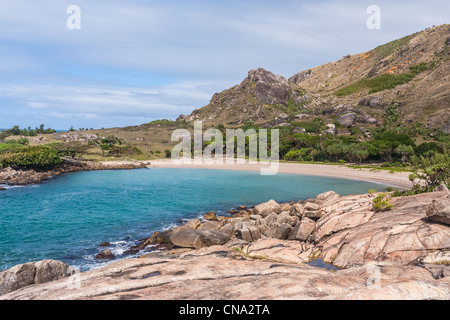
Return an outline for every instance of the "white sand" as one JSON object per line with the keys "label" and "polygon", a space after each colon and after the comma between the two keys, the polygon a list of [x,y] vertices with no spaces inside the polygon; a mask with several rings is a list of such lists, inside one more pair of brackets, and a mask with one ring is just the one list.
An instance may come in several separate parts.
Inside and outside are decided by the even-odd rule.
{"label": "white sand", "polygon": [[[344,166],[334,165],[310,164],[284,163],[279,163],[278,173],[287,173],[318,176],[322,176],[347,179],[368,181],[396,187],[402,189],[411,189],[412,185],[409,179],[410,172],[398,172],[392,173],[386,170],[360,169],[355,169]],[[213,164],[197,163],[199,164],[192,163],[176,164],[169,160],[153,160],[149,167],[158,168],[199,168],[204,169],[235,170],[259,171],[263,168],[268,168],[268,164],[227,164],[223,161]]]}

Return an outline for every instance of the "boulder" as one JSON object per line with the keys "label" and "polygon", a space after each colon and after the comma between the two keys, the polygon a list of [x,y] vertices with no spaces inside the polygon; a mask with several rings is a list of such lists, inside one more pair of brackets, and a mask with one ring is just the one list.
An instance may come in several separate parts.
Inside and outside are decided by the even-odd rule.
{"label": "boulder", "polygon": [[305,211],[318,211],[319,209],[319,205],[317,203],[307,202],[303,207]]}
{"label": "boulder", "polygon": [[219,230],[223,225],[223,223],[222,222],[216,221],[208,220],[198,227],[198,230]]}
{"label": "boulder", "polygon": [[302,127],[295,127],[293,131],[293,134],[298,134],[307,132],[306,131],[306,129]]}
{"label": "boulder", "polygon": [[432,191],[436,192],[440,192],[444,191],[449,192],[449,190],[445,184],[442,184],[438,186]]}
{"label": "boulder", "polygon": [[186,223],[180,226],[176,227],[175,227],[171,230],[174,232],[178,232],[184,230],[192,230],[196,229],[201,226],[201,221],[198,219],[193,219],[191,220],[190,220]]}
{"label": "boulder", "polygon": [[375,108],[383,104],[383,100],[379,97],[373,96],[375,97],[368,97],[363,99],[359,102],[358,106],[368,106],[372,108]]}
{"label": "boulder", "polygon": [[450,201],[448,200],[444,200],[438,199],[440,200],[433,200],[432,202],[427,209],[426,213],[430,220],[434,221],[435,222],[443,224],[450,225]]}
{"label": "boulder", "polygon": [[280,223],[277,222],[273,223],[265,234],[266,237],[271,238],[283,240],[288,239],[290,233],[292,229],[291,225],[286,223]]}
{"label": "boulder", "polygon": [[242,240],[250,242],[254,242],[260,239],[261,235],[259,229],[254,225],[245,225],[244,227],[238,230],[237,229],[237,234],[238,238],[242,239]]}
{"label": "boulder", "polygon": [[338,118],[337,122],[338,121],[343,127],[351,127],[354,123],[356,119],[357,116],[356,113],[347,113]]}
{"label": "boulder", "polygon": [[295,229],[295,234],[292,234],[293,239],[301,241],[306,241],[311,235],[314,232],[316,225],[315,221],[307,217],[304,217],[297,225]]}
{"label": "boulder", "polygon": [[340,197],[337,193],[333,191],[328,191],[330,192],[327,192],[320,194],[316,197],[315,204],[318,204],[319,206],[324,203],[328,201],[331,201],[339,198]]}
{"label": "boulder", "polygon": [[215,212],[209,212],[205,214],[203,218],[206,220],[207,220],[217,221],[218,220]]}
{"label": "boulder", "polygon": [[309,119],[311,116],[308,114],[299,114],[295,116],[295,119],[298,120],[302,120]]}
{"label": "boulder", "polygon": [[327,127],[327,129],[323,131],[323,133],[333,135],[337,134],[336,133],[336,126],[333,124],[329,124],[325,127]]}
{"label": "boulder", "polygon": [[294,216],[301,217],[305,211],[305,210],[302,204],[298,203],[296,203],[291,207],[290,214]]}
{"label": "boulder", "polygon": [[43,283],[49,282],[70,276],[75,271],[66,264],[60,261],[50,260],[45,260],[34,263],[36,269],[34,283],[38,284]]}
{"label": "boulder", "polygon": [[115,255],[108,249],[106,250],[105,250],[96,255],[96,259],[101,260],[111,260],[115,258]]}
{"label": "boulder", "polygon": [[99,247],[110,247],[111,245],[111,243],[109,242],[104,242],[100,244]]}
{"label": "boulder", "polygon": [[219,231],[209,230],[183,230],[181,231],[172,233],[170,237],[172,244],[178,247],[187,248],[192,248],[199,249],[205,247],[216,245],[222,245],[230,240],[230,235]]}
{"label": "boulder", "polygon": [[255,206],[254,211],[255,214],[260,215],[263,217],[267,217],[269,214],[273,213],[277,213],[277,214],[281,212],[281,208],[279,204],[275,201],[274,200],[270,200],[270,201]]}
{"label": "boulder", "polygon": [[26,263],[15,266],[8,270],[0,272],[0,296],[27,286],[34,284],[39,284],[49,282],[70,276],[75,272],[72,268],[63,262],[52,260],[45,260],[43,261]]}

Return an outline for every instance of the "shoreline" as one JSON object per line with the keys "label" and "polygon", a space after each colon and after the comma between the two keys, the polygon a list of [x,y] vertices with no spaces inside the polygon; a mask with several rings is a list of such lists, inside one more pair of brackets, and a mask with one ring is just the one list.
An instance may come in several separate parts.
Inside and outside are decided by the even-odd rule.
{"label": "shoreline", "polygon": [[[80,171],[105,170],[126,170],[148,168],[170,168],[224,170],[251,171],[259,171],[268,169],[270,165],[264,165],[260,163],[253,164],[247,162],[243,164],[235,163],[230,164],[222,161],[211,164],[203,162],[198,164],[193,161],[186,163],[174,163],[171,159],[163,160],[135,161],[127,160],[94,162],[90,161],[74,160],[70,159],[67,163],[59,168],[46,171],[24,170],[14,170],[10,168],[0,169],[0,185],[12,186],[37,184],[50,179],[61,174]],[[324,177],[371,182],[381,184],[398,188],[402,190],[407,190],[411,189],[412,185],[409,179],[410,172],[392,172],[385,170],[370,169],[364,168],[357,169],[347,167],[343,165],[288,163],[283,162],[278,164],[277,173],[282,173]]]}
{"label": "shoreline", "polygon": [[[392,173],[386,170],[366,169],[367,168],[355,169],[340,165],[314,164],[288,163],[279,163],[278,173],[283,173],[326,177],[352,180],[365,181],[381,184],[407,190],[411,189],[412,185],[409,179],[410,172],[396,172]],[[199,163],[190,163],[176,164],[169,160],[153,160],[149,168],[173,168],[196,169],[227,170],[252,171],[260,171],[261,169],[268,168],[268,165],[254,164],[247,163],[243,164],[235,164],[217,163],[213,164]]]}

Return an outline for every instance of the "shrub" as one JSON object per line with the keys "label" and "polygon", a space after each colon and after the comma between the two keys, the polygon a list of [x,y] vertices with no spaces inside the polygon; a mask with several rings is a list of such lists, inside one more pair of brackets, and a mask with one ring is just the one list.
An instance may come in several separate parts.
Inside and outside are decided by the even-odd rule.
{"label": "shrub", "polygon": [[48,169],[56,166],[62,163],[61,159],[58,155],[56,150],[50,147],[46,146],[34,146],[30,147],[24,147],[20,149],[16,152],[11,152],[5,153],[0,155],[0,167],[11,167],[17,169]]}
{"label": "shrub", "polygon": [[373,207],[375,212],[380,212],[389,211],[393,209],[392,199],[391,196],[385,193],[380,193],[373,201]]}

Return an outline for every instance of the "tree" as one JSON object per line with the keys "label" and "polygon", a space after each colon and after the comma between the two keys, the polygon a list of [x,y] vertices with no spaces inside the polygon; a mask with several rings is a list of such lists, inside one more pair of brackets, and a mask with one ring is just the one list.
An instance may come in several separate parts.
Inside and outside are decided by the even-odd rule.
{"label": "tree", "polygon": [[344,150],[345,155],[349,158],[350,161],[354,162],[358,162],[359,164],[363,161],[369,157],[369,153],[367,149],[360,143],[355,143],[345,146],[343,150]]}
{"label": "tree", "polygon": [[121,145],[122,141],[118,138],[114,136],[109,136],[109,137],[93,140],[92,143],[96,145],[101,149],[103,157],[105,157],[106,153],[107,151],[108,153],[114,149],[117,144]]}
{"label": "tree", "polygon": [[409,160],[410,156],[414,154],[414,150],[413,146],[409,145],[399,145],[395,150],[396,153],[401,155],[402,157],[401,159],[402,163],[406,163]]}
{"label": "tree", "polygon": [[444,153],[435,153],[429,157],[425,156],[411,156],[412,173],[409,178],[413,185],[413,191],[416,193],[421,193],[433,191],[437,187],[442,184],[444,184],[448,187],[450,187],[450,156],[446,150]]}

